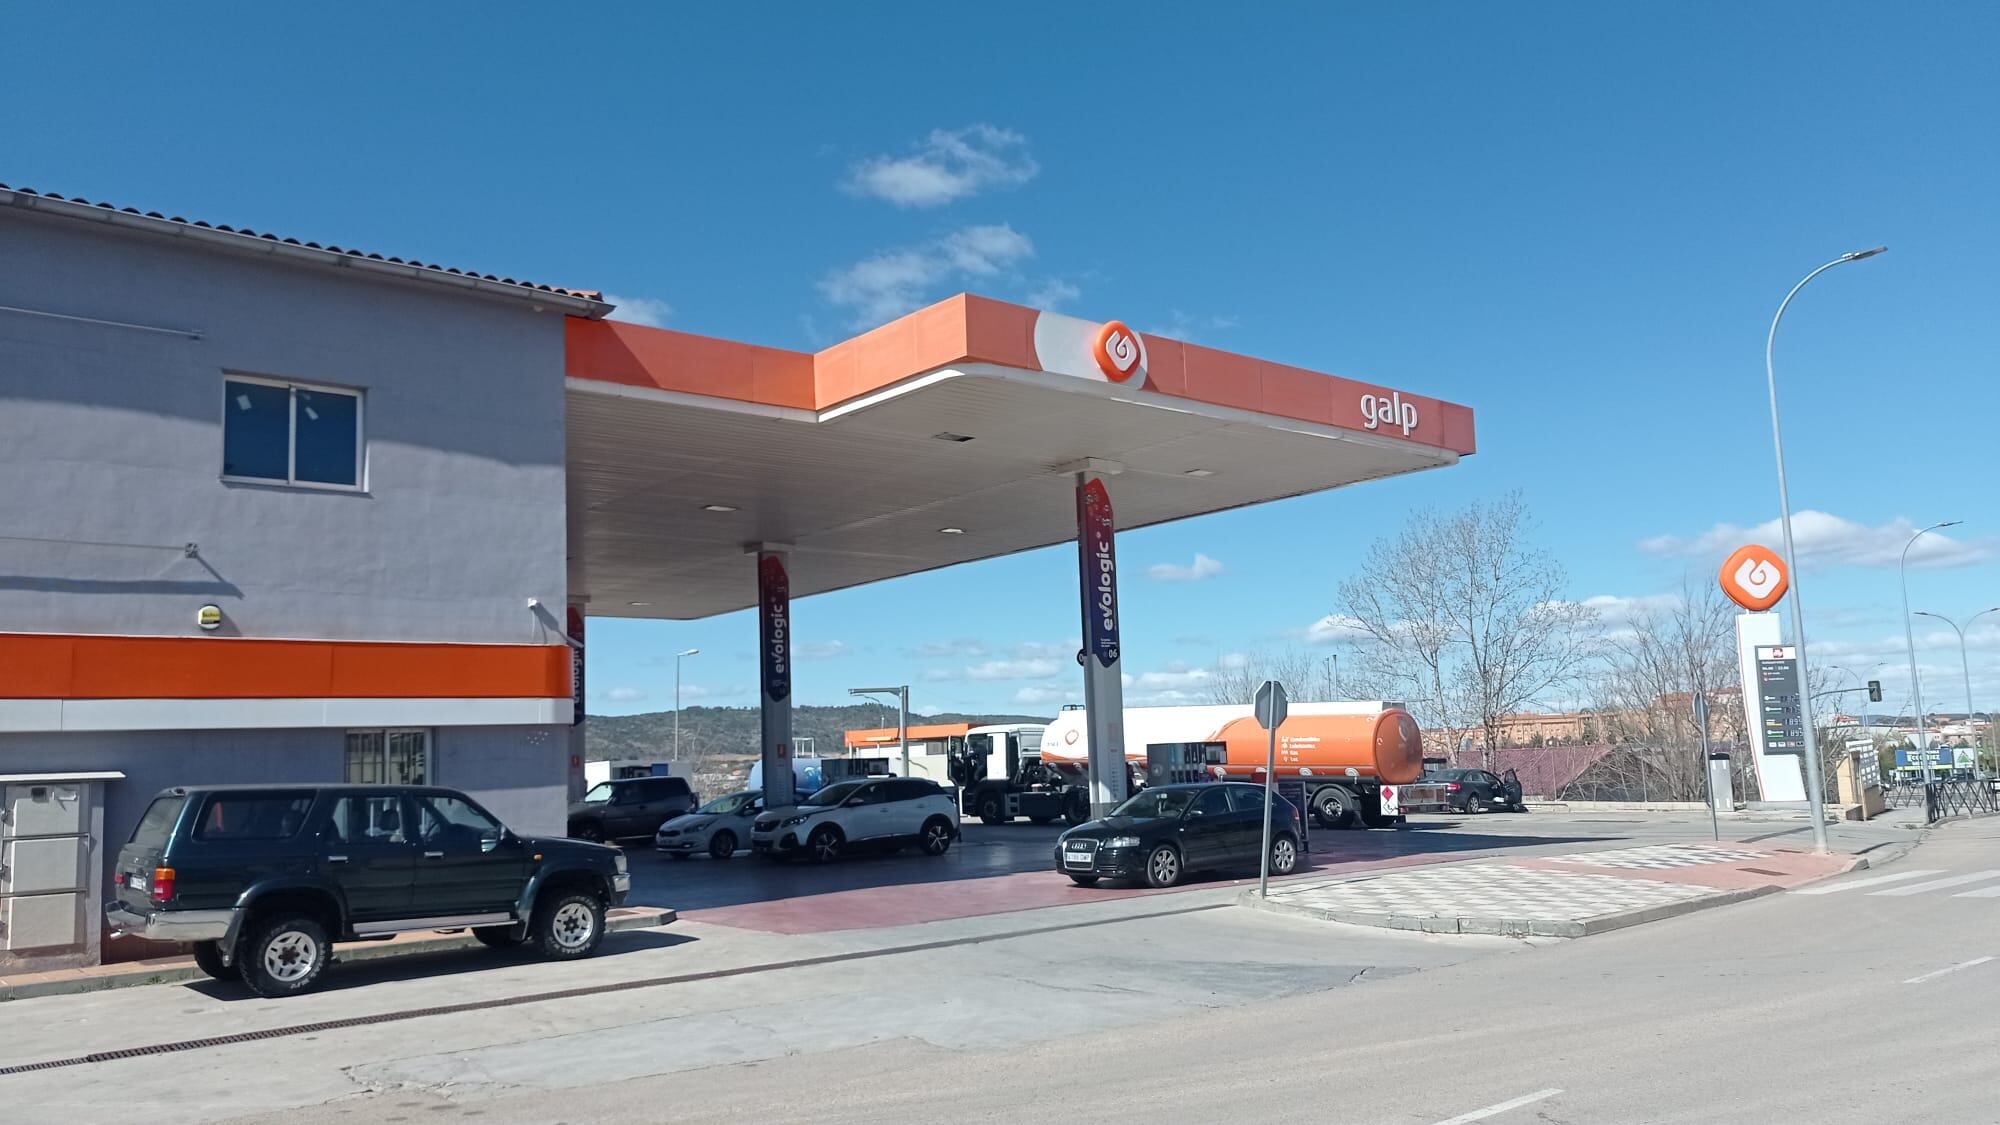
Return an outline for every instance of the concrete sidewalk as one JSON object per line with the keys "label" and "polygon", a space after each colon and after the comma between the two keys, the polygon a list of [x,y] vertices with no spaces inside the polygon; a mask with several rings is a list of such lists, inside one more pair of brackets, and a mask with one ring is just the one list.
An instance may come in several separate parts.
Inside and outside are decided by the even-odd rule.
{"label": "concrete sidewalk", "polygon": [[1611,930],[1776,892],[1868,865],[1867,859],[1851,855],[1825,855],[1759,844],[1674,843],[1557,856],[1477,861],[1364,876],[1346,880],[1290,883],[1261,899],[1252,889],[1239,896],[1240,903],[1257,909],[1349,924],[1435,933],[1574,938]]}
{"label": "concrete sidewalk", "polygon": [[[142,985],[173,983],[205,976],[190,956],[147,959],[0,977],[0,1002],[39,996],[89,992]],[[335,964],[475,947],[479,943],[468,930],[449,933],[429,931],[401,934],[387,941],[340,943],[334,949]],[[669,908],[614,908],[607,916],[606,933],[669,925],[677,919],[676,912]]]}

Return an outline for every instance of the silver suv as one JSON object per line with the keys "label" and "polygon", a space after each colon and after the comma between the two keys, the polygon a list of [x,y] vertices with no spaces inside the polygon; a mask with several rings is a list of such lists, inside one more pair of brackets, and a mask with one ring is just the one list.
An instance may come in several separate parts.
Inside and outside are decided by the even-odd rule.
{"label": "silver suv", "polygon": [[959,835],[957,805],[950,791],[927,779],[886,777],[847,780],[825,787],[794,806],[767,810],[754,821],[750,846],[755,854],[771,859],[802,855],[821,863],[831,862],[851,848],[869,848],[893,851],[915,843],[928,856],[943,856]]}

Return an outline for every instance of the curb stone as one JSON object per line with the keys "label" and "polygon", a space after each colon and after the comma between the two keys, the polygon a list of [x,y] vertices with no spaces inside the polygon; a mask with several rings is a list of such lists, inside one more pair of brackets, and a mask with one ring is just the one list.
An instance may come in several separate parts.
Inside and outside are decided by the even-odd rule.
{"label": "curb stone", "polygon": [[[206,978],[190,959],[177,959],[169,964],[152,963],[124,971],[107,971],[100,974],[9,984],[0,981],[0,1002],[44,996],[91,993],[114,989],[176,983]],[[467,931],[398,943],[386,942],[341,943],[335,947],[332,965],[479,948],[481,944]],[[672,924],[678,918],[676,910],[661,908],[643,908],[635,912],[606,918],[606,934],[661,927]]]}

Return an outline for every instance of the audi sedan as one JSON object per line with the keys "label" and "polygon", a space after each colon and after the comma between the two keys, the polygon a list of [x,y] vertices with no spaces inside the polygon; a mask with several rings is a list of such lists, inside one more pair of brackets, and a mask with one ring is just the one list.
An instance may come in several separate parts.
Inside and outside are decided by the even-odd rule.
{"label": "audi sedan", "polygon": [[[1059,836],[1054,855],[1055,869],[1084,887],[1106,879],[1138,882],[1151,887],[1171,887],[1194,871],[1228,869],[1259,870],[1264,830],[1264,788],[1241,783],[1201,783],[1150,787],[1127,800],[1108,817],[1075,826]],[[1270,868],[1272,875],[1290,875],[1301,865],[1303,836],[1296,809],[1287,801],[1278,800],[1272,822]]]}

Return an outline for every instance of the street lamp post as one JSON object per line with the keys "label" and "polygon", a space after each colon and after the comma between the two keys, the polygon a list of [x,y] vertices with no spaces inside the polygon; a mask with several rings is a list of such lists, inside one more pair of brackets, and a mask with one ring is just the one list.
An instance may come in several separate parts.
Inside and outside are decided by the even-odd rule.
{"label": "street lamp post", "polygon": [[695,647],[677,653],[675,657],[675,682],[672,760],[678,762],[680,745],[681,679],[681,662],[683,658],[698,654],[700,650]]}
{"label": "street lamp post", "polygon": [[1973,706],[1969,672],[1969,658],[1966,639],[1966,633],[1972,623],[1985,614],[2000,612],[2000,607],[1993,607],[1979,612],[1968,619],[1966,626],[1962,627],[1946,616],[1926,611],[1915,611],[1915,616],[1926,616],[1943,621],[1954,629],[1960,639],[1962,668],[1967,709],[1967,730],[1974,754],[1974,770],[1978,770],[1978,753],[1979,745],[1973,720]]}
{"label": "street lamp post", "polygon": [[1907,556],[1911,547],[1926,533],[1963,523],[1957,519],[1938,523],[1920,530],[1911,537],[1903,549],[1899,561],[1899,571],[1906,629],[1906,644],[1910,675],[1916,744],[1924,770],[1924,780],[1927,785],[1935,779],[1928,743],[1917,661],[1907,583]]}
{"label": "street lamp post", "polygon": [[[1880,247],[1847,253],[1814,269],[1792,288],[1778,307],[1767,336],[1766,362],[1767,380],[1780,499],[1785,562],[1790,574],[1789,600],[1791,604],[1794,639],[1798,649],[1799,681],[1802,686],[1811,684],[1807,659],[1807,639],[1802,605],[1800,573],[1795,552],[1774,368],[1775,333],[1790,302],[1809,281],[1836,265],[1867,258],[1883,252],[1887,247]],[[1824,792],[1816,736],[1808,706],[1803,726],[1804,742],[1804,770],[1815,851],[1823,854],[1828,850],[1823,811]]]}
{"label": "street lamp post", "polygon": [[899,705],[898,724],[898,741],[903,771],[902,776],[910,776],[910,759],[907,735],[907,725],[909,693],[908,684],[890,687],[860,688],[849,689],[850,695],[859,696],[893,695],[897,697]]}

